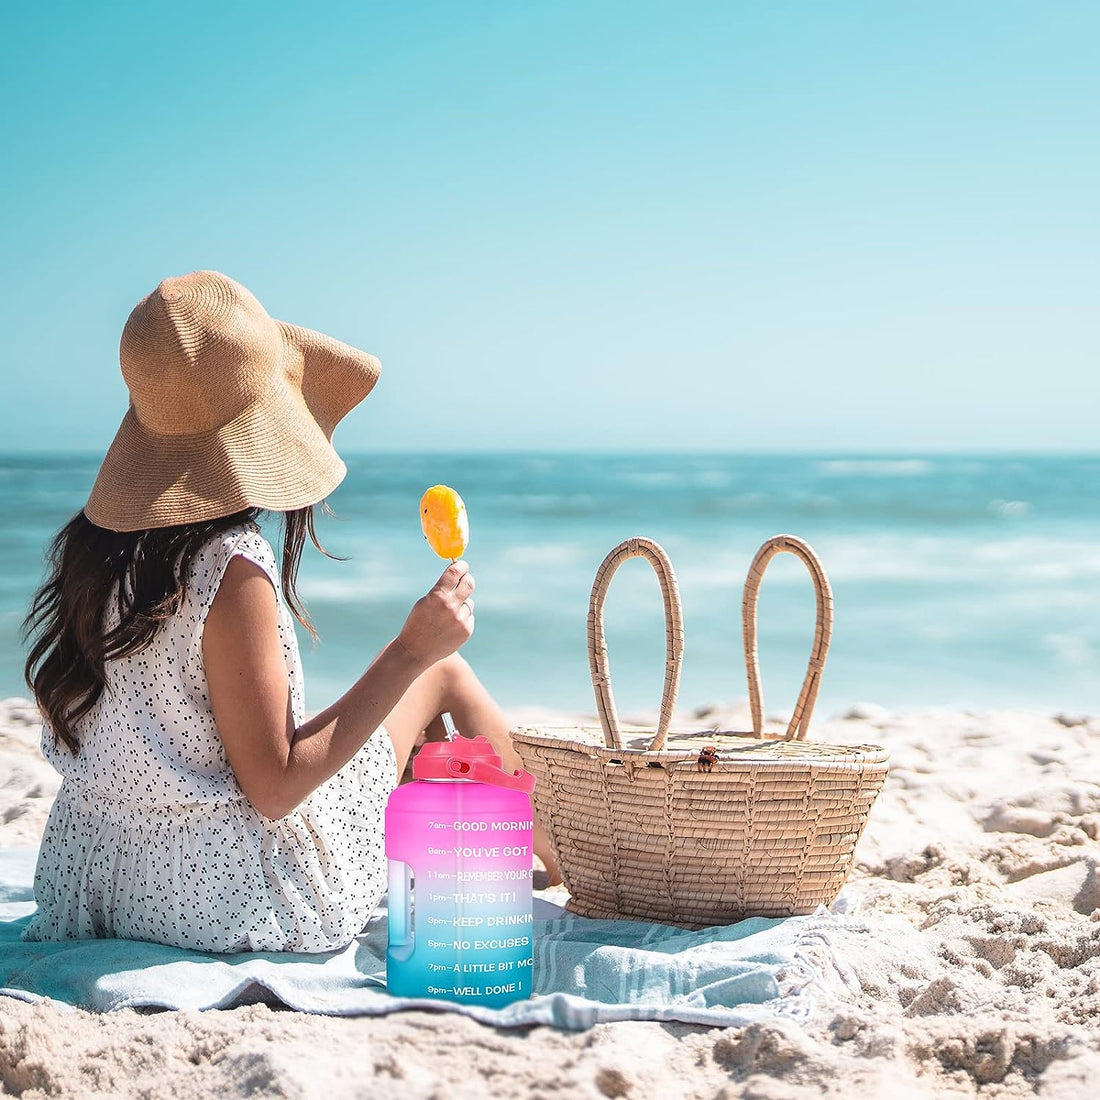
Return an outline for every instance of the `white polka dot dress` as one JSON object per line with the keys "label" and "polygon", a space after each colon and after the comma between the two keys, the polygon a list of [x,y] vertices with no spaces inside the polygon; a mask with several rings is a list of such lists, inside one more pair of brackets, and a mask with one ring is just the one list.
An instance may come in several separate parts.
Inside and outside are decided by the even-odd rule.
{"label": "white polka dot dress", "polygon": [[[43,751],[64,780],[47,822],[35,876],[36,912],[24,935],[33,941],[113,937],[152,941],[213,952],[258,951],[320,952],[346,946],[362,929],[386,887],[383,827],[385,802],[397,783],[396,758],[387,732],[380,726],[354,758],[286,817],[272,822],[257,812],[245,798],[228,763],[212,714],[200,647],[205,619],[231,556],[240,554],[262,567],[274,586],[295,724],[304,721],[303,676],[292,616],[282,595],[275,555],[255,523],[231,528],[200,550],[189,573],[184,606],[160,628],[149,648],[106,664],[107,687],[94,708],[75,725],[81,748],[75,756],[44,727]],[[110,601],[106,626],[117,624],[117,611]]]}

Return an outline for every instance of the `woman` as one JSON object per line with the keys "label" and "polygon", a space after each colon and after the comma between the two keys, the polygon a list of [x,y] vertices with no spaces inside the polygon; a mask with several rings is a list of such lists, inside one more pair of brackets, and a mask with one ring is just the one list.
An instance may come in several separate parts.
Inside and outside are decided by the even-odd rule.
{"label": "woman", "polygon": [[[119,936],[215,951],[260,950],[324,951],[341,947],[357,935],[385,890],[383,808],[419,737],[446,710],[461,731],[487,735],[507,767],[520,767],[503,714],[457,652],[474,630],[474,580],[465,562],[452,563],[354,685],[335,703],[306,721],[300,659],[292,616],[314,633],[294,590],[305,535],[317,545],[313,511],[347,472],[330,443],[334,427],[375,385],[381,366],[373,357],[319,333],[273,320],[249,291],[222,274],[205,271],[165,280],[133,309],[123,332],[119,357],[132,400],[86,504],[53,541],[50,574],[24,624],[34,639],[25,674],[44,716],[43,751],[64,778],[45,831],[35,881],[37,911],[25,934],[30,940]],[[281,512],[286,522],[281,571],[255,520],[264,511]],[[559,879],[546,834],[536,822],[535,849],[553,882]]]}

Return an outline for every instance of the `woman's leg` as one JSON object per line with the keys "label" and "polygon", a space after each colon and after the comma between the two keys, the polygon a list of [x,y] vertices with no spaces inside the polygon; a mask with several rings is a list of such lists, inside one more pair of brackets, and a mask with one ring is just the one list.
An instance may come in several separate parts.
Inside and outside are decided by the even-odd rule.
{"label": "woman's leg", "polygon": [[[503,768],[510,771],[522,768],[522,762],[511,741],[508,724],[504,714],[464,659],[456,654],[439,662],[417,678],[383,722],[393,742],[397,757],[398,771],[400,776],[421,736],[446,710],[451,713],[458,731],[467,736],[484,735],[502,759]],[[549,886],[561,882],[561,877],[546,830],[536,816],[534,823],[533,845],[536,854],[546,867]]]}

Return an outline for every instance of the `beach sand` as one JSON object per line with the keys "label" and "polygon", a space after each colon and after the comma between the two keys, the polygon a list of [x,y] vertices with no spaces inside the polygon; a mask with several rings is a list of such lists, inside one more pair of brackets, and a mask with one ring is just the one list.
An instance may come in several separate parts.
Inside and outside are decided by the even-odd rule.
{"label": "beach sand", "polygon": [[[883,743],[892,755],[892,772],[858,850],[856,870],[841,896],[843,909],[896,934],[896,948],[851,952],[847,991],[803,1026],[787,1022],[726,1029],[638,1022],[606,1024],[578,1034],[543,1027],[501,1032],[456,1015],[413,1012],[357,1020],[315,1017],[254,1005],[230,1011],[97,1015],[0,998],[0,1079],[4,1092],[30,1100],[48,1096],[179,1097],[441,1097],[758,1097],[876,1096],[1085,1098],[1097,1095],[1100,1075],[1100,719],[1073,715],[929,711],[893,714],[870,704],[814,725],[813,736],[834,741]],[[36,843],[58,779],[37,753],[38,719],[28,703],[0,702],[0,848]],[[701,723],[745,729],[745,710],[741,707],[712,709]],[[514,712],[515,724],[531,724],[533,712]]]}

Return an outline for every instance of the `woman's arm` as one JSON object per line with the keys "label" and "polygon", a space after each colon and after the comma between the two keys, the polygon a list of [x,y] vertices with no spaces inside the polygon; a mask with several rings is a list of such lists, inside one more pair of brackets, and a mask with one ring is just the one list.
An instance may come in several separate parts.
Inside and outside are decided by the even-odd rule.
{"label": "woman's arm", "polygon": [[414,606],[398,637],[389,643],[350,690],[328,708],[295,729],[286,667],[278,632],[276,595],[268,576],[256,565],[240,555],[231,558],[204,625],[202,652],[214,718],[232,769],[245,795],[258,812],[273,820],[286,815],[354,756],[418,676],[436,662],[456,651],[473,634],[472,606],[464,603],[475,585],[464,561],[449,565],[431,591]]}

